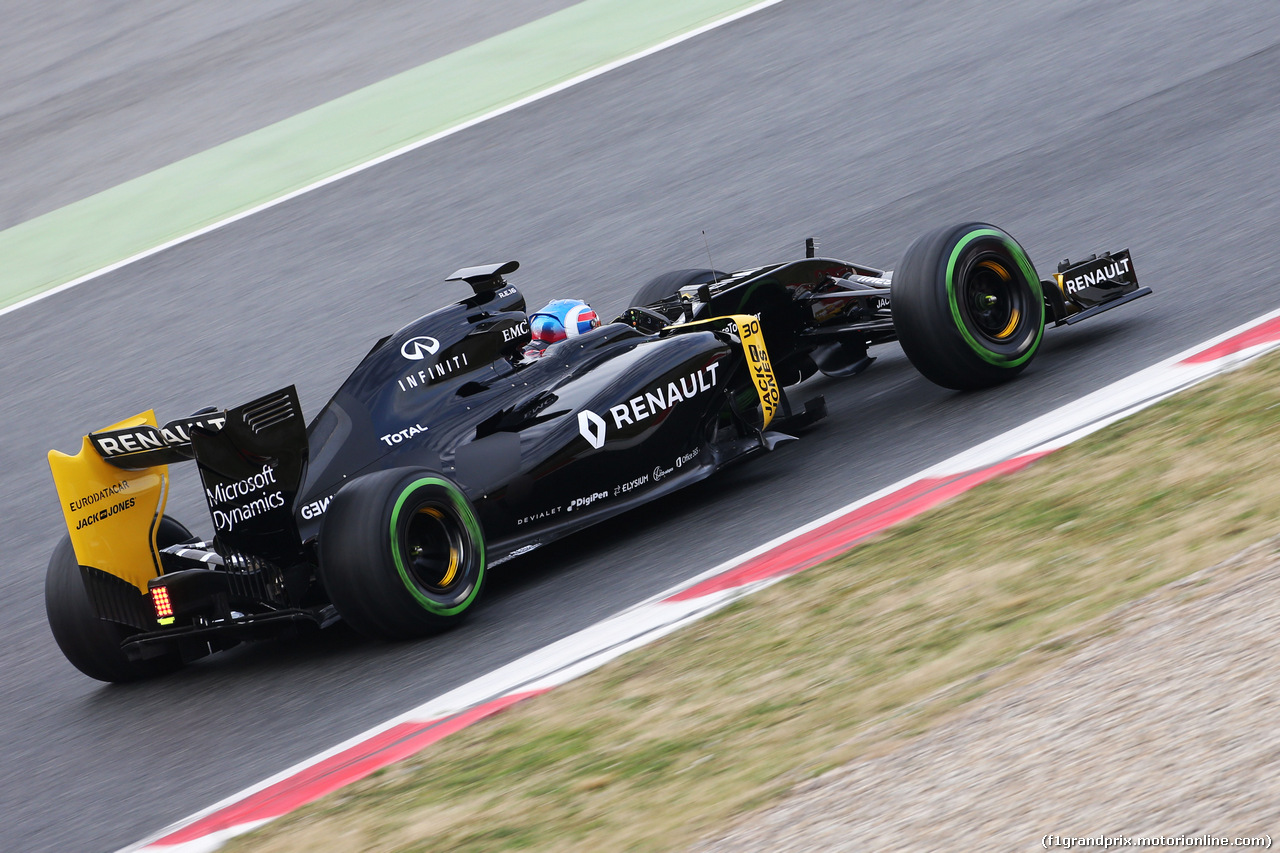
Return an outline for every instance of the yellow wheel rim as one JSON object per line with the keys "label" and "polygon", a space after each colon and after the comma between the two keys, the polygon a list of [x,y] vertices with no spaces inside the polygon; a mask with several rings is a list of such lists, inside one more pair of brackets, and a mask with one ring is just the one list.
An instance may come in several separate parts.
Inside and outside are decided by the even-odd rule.
{"label": "yellow wheel rim", "polygon": [[[439,582],[440,587],[447,588],[456,577],[459,565],[459,554],[457,549],[451,545],[449,551],[449,565]],[[418,511],[443,523],[445,519],[444,514],[434,507],[426,507]]]}
{"label": "yellow wheel rim", "polygon": [[[1011,311],[1009,320],[1005,327],[993,336],[997,339],[1004,340],[1011,336],[1017,327],[1020,320],[1020,311],[1015,305]],[[976,265],[980,268],[984,268],[993,272],[1006,282],[1011,281],[1011,275],[1005,267],[991,260],[985,260]]]}

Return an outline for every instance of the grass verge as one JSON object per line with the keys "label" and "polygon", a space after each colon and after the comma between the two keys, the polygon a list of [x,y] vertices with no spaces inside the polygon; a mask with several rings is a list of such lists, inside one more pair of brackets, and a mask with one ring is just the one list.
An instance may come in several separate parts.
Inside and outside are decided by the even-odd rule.
{"label": "grass verge", "polygon": [[883,751],[998,684],[1050,665],[1080,640],[1107,629],[1104,614],[1163,585],[1227,558],[1246,545],[1275,534],[1280,510],[1280,482],[1269,465],[1280,435],[1280,357],[1273,356],[1131,417],[1016,474],[991,482],[845,555],[769,589],[550,694],[515,707],[420,754],[233,842],[228,851],[357,850],[388,851],[544,849],[569,850],[663,850],[681,847],[726,826],[734,816],[775,799],[796,783],[859,756]]}

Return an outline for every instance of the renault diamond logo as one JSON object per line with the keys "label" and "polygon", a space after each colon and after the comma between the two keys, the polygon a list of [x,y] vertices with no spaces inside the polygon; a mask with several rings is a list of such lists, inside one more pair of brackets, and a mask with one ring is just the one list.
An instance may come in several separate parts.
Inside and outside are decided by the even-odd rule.
{"label": "renault diamond logo", "polygon": [[402,345],[401,352],[406,359],[413,360],[423,360],[428,354],[433,355],[439,350],[440,345],[437,339],[427,336],[417,336],[408,340]]}
{"label": "renault diamond logo", "polygon": [[606,423],[601,417],[588,410],[580,411],[578,416],[580,433],[594,449],[600,449],[605,441]]}

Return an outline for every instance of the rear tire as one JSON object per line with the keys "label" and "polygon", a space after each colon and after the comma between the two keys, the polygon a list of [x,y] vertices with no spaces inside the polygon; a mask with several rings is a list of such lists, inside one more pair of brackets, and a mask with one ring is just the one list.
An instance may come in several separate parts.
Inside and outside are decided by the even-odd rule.
{"label": "rear tire", "polygon": [[[104,682],[130,682],[159,676],[175,671],[183,665],[177,650],[160,657],[133,662],[122,652],[121,645],[129,636],[139,633],[137,628],[99,619],[89,596],[68,534],[56,546],[46,572],[45,597],[47,617],[56,642],[67,659],[85,675]],[[156,537],[159,548],[191,540],[191,535],[183,525],[165,515],[161,520]]]}
{"label": "rear tire", "polygon": [[656,277],[640,288],[632,302],[631,306],[651,307],[678,294],[680,288],[688,286],[706,284],[728,276],[726,273],[710,269],[684,269],[664,273]]}
{"label": "rear tire", "polygon": [[482,531],[473,506],[456,484],[427,469],[398,468],[358,477],[337,492],[325,515],[320,538],[320,575],[330,599],[345,621],[361,634],[384,639],[407,639],[434,633],[459,621],[478,597],[485,577],[485,554]]}
{"label": "rear tire", "polygon": [[1035,270],[1022,247],[1004,231],[982,222],[940,228],[919,238],[909,248],[892,281],[893,320],[901,346],[913,365],[927,378],[945,388],[971,391],[1005,382],[1024,370],[1040,347],[1045,317],[1043,293]]}

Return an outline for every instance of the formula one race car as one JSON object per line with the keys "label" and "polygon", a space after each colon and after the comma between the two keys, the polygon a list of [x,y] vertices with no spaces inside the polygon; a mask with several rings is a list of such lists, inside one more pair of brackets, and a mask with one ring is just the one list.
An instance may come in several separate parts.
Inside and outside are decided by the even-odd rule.
{"label": "formula one race car", "polygon": [[[153,676],[242,641],[345,620],[360,632],[382,638],[409,638],[431,633],[459,619],[476,603],[488,567],[709,476],[727,464],[771,449],[826,412],[820,397],[798,406],[784,390],[814,373],[852,377],[873,363],[868,347],[896,340],[923,375],[950,389],[973,389],[1003,382],[1023,370],[1037,352],[1046,323],[1070,324],[1142,296],[1128,251],[1061,265],[1057,274],[1041,282],[1022,248],[1005,232],[983,223],[937,229],[911,245],[896,273],[815,255],[811,239],[804,259],[735,272],[683,269],[645,284],[625,314],[534,352],[524,297],[505,280],[517,262],[461,269],[446,280],[470,285],[474,295],[418,319],[379,341],[308,426],[292,386],[227,410],[208,410],[160,425],[150,411],[89,434],[75,457],[51,450],[49,460],[69,533],[53,552],[46,580],[46,606],[54,636],[68,659],[85,674],[107,682]],[[164,515],[169,465],[191,460],[198,466],[215,533],[209,542]]]}

